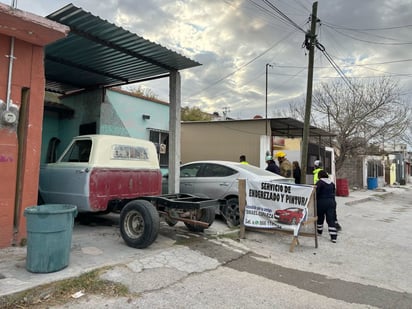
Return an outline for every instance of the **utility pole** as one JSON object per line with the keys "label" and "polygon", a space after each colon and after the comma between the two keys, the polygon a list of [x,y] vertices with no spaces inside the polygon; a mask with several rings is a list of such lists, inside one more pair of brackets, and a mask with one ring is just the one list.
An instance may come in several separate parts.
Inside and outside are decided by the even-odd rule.
{"label": "utility pole", "polygon": [[266,72],[265,70],[266,76],[265,93],[265,113],[266,131],[266,136],[268,136],[268,67],[272,67],[272,65],[268,63],[266,65]]}
{"label": "utility pole", "polygon": [[304,128],[303,132],[301,152],[301,183],[306,184],[307,161],[308,149],[308,144],[310,125],[310,121],[312,98],[313,74],[314,58],[314,54],[316,42],[316,34],[317,12],[317,7],[318,3],[314,1],[312,8],[311,23],[311,27],[310,32],[305,35],[307,36],[305,39],[306,47],[309,51],[308,77],[307,78],[307,92],[305,110]]}
{"label": "utility pole", "polygon": [[229,111],[230,113],[230,107],[223,107],[223,112],[224,120],[227,120],[227,115]]}

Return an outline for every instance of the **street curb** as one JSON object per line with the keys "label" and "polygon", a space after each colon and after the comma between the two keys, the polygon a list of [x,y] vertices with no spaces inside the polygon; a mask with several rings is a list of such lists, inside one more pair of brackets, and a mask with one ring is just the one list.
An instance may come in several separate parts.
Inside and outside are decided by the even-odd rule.
{"label": "street curb", "polygon": [[357,200],[351,201],[344,203],[346,205],[350,206],[355,205],[366,202],[371,201],[373,201],[388,195],[392,195],[394,193],[392,192],[385,192],[387,193],[373,195],[373,196],[368,197]]}

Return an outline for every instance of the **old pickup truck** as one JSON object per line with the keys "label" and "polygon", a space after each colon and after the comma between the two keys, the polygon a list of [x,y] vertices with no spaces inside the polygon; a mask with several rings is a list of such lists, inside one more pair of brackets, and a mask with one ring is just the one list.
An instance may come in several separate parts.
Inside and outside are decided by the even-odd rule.
{"label": "old pickup truck", "polygon": [[215,215],[215,210],[219,205],[219,201],[195,196],[188,194],[171,194],[161,195],[161,186],[162,177],[155,145],[148,141],[127,137],[107,135],[86,135],[75,137],[56,162],[42,165],[40,169],[39,190],[39,199],[41,203],[54,204],[69,204],[76,205],[79,212],[90,212],[99,213],[120,212],[120,233],[127,245],[137,248],[145,248],[154,242],[158,234],[161,215],[169,225],[173,225],[182,220],[189,230],[197,232],[202,231],[213,223]]}

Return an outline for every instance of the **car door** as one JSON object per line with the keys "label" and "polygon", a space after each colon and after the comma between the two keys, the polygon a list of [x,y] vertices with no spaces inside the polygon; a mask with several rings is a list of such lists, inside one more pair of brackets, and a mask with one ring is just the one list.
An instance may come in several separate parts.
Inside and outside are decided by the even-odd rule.
{"label": "car door", "polygon": [[238,172],[230,167],[219,164],[213,163],[204,163],[203,167],[199,172],[196,178],[196,182],[194,184],[194,191],[193,191],[195,195],[199,194],[207,196],[207,197],[216,199],[223,198],[229,194],[238,194],[237,181],[238,176]]}
{"label": "car door", "polygon": [[197,181],[197,176],[202,167],[202,163],[193,163],[191,164],[185,165],[180,168],[180,193],[194,194],[194,191],[195,185]]}
{"label": "car door", "polygon": [[40,172],[40,176],[39,187],[41,195],[45,203],[52,203],[75,204],[79,209],[88,210],[89,186],[89,158],[92,145],[92,140],[78,140],[73,143],[59,160],[55,163],[47,164],[41,167]]}

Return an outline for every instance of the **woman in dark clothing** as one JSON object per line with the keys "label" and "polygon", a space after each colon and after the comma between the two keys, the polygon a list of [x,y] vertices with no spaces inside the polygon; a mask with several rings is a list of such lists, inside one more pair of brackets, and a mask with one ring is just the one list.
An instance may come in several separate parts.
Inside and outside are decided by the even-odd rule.
{"label": "woman in dark clothing", "polygon": [[336,207],[335,192],[335,184],[328,178],[328,174],[323,170],[318,173],[319,179],[316,184],[317,211],[318,220],[317,221],[317,230],[318,234],[322,234],[324,221],[326,216],[326,221],[328,225],[328,231],[330,235],[332,243],[336,243],[337,237],[337,230],[335,224],[335,211]]}
{"label": "woman in dark clothing", "polygon": [[293,176],[295,180],[295,184],[300,184],[301,182],[301,172],[300,167],[298,161],[293,161]]}

